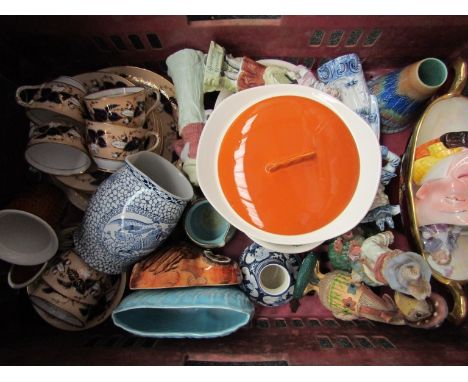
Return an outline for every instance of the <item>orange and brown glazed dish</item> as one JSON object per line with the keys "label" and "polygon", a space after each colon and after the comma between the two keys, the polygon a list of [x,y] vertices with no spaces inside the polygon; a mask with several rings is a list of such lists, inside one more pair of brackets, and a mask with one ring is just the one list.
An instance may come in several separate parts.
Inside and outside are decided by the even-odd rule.
{"label": "orange and brown glazed dish", "polygon": [[286,235],[297,235],[317,230],[334,220],[346,207],[354,194],[359,178],[359,154],[353,138],[344,122],[330,109],[319,103],[303,97],[293,96],[279,96],[258,102],[244,111],[230,126],[223,139],[218,158],[218,174],[223,193],[231,206],[240,217],[254,226],[267,232]]}
{"label": "orange and brown glazed dish", "polygon": [[133,268],[129,285],[130,289],[153,289],[182,287],[203,286],[226,285],[235,285],[240,283],[241,277],[239,267],[236,262],[227,257],[214,254],[210,251],[206,251],[183,245],[159,251],[145,260],[136,264]]}

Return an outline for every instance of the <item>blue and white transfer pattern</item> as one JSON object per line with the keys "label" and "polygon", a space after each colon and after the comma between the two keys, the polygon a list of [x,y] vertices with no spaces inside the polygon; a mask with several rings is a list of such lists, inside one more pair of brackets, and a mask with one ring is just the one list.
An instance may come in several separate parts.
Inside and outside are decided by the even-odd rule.
{"label": "blue and white transfer pattern", "polygon": [[379,139],[380,134],[380,118],[377,98],[371,95],[367,86],[361,64],[359,58],[356,54],[347,54],[336,58],[325,63],[317,69],[318,78],[323,82],[340,90],[342,102],[355,112],[369,124]]}
{"label": "blue and white transfer pattern", "polygon": [[92,267],[100,271],[111,274],[119,274],[143,257],[153,251],[169,236],[182,214],[187,202],[171,196],[125,162],[121,169],[103,182],[91,199],[80,228],[75,234],[74,240],[77,253]]}
{"label": "blue and white transfer pattern", "polygon": [[[248,294],[249,298],[254,302],[264,306],[279,306],[287,303],[293,298],[294,287],[301,262],[299,256],[270,251],[254,242],[253,244],[246,248],[240,257],[239,264],[241,269],[243,280],[240,286],[243,291]],[[260,273],[262,269],[271,264],[276,264],[285,268],[288,272],[290,276],[290,284],[286,291],[279,295],[271,295],[260,287]]]}

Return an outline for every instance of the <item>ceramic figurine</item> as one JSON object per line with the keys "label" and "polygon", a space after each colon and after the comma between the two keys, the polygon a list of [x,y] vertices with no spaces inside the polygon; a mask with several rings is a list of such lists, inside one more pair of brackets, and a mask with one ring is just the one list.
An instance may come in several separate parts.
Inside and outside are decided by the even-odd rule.
{"label": "ceramic figurine", "polygon": [[196,159],[199,139],[206,120],[204,108],[203,76],[204,72],[204,54],[200,51],[189,49],[183,49],[173,54],[167,58],[166,63],[168,67],[168,74],[172,79],[177,90],[176,95],[178,107],[178,118],[179,134],[182,138],[174,143],[174,149],[183,162],[183,170],[188,176],[192,184],[198,185],[196,174]]}
{"label": "ceramic figurine", "polygon": [[356,228],[334,239],[328,246],[328,256],[332,265],[334,270],[341,270],[351,272],[353,260],[359,258],[361,249],[360,248],[365,239],[360,228],[356,226]]}
{"label": "ceramic figurine", "polygon": [[362,243],[360,256],[357,261],[362,265],[362,271],[353,269],[353,281],[365,281],[365,279],[370,279],[374,285],[389,285],[392,289],[412,296],[419,300],[423,299],[429,296],[431,292],[430,277],[431,279],[431,271],[429,266],[422,256],[412,252],[404,252],[398,249],[392,250],[388,247],[393,243],[394,238],[392,232],[388,231],[369,237]]}
{"label": "ceramic figurine", "polygon": [[443,224],[434,224],[420,227],[420,235],[424,248],[424,252],[429,265],[439,273],[444,275],[446,277],[452,277],[454,273],[456,261],[454,261],[456,257],[456,253],[464,257],[465,253],[458,243],[462,230],[462,226],[458,226]]}
{"label": "ceramic figurine", "polygon": [[420,234],[423,240],[424,248],[435,262],[440,265],[445,265],[450,264],[452,257],[451,253],[457,246],[457,241],[462,230],[463,227],[444,224],[434,224],[420,227]]}
{"label": "ceramic figurine", "polygon": [[182,245],[170,248],[156,253],[152,256],[134,265],[129,284],[130,289],[152,289],[182,287],[224,285],[236,285],[240,283],[242,279],[238,265],[228,257],[215,254],[208,250],[203,251],[192,247]]}
{"label": "ceramic figurine", "polygon": [[448,308],[447,303],[443,297],[433,292],[426,300],[417,300],[403,294],[396,292],[394,298],[399,311],[403,314],[407,325],[413,327],[423,329],[433,329],[439,327],[446,319],[448,315]]}
{"label": "ceramic figurine", "polygon": [[252,301],[264,306],[276,306],[288,303],[293,298],[294,285],[300,264],[299,256],[295,255],[290,255],[277,252],[272,252],[255,243],[246,248],[239,259],[239,264],[241,269],[243,280],[241,284],[241,289],[244,290]]}
{"label": "ceramic figurine", "polygon": [[401,161],[400,157],[391,151],[385,146],[381,146],[381,150],[382,158],[383,162],[386,162],[385,166],[382,168],[381,181],[382,185],[387,185],[393,177],[397,177],[395,173],[399,166]]}
{"label": "ceramic figurine", "polygon": [[360,223],[365,223],[374,222],[381,231],[385,231],[385,224],[392,230],[394,226],[393,216],[400,214],[400,207],[397,205],[391,205],[387,204],[382,206],[377,207],[368,212],[368,213],[365,217]]}
{"label": "ceramic figurine", "polygon": [[396,176],[395,172],[400,163],[400,158],[396,154],[392,152],[385,146],[381,146],[382,159],[385,164],[382,169],[381,180],[375,199],[369,211],[361,222],[362,223],[375,222],[380,231],[384,231],[386,225],[393,230],[394,226],[393,216],[397,215],[401,212],[399,205],[390,205],[388,196],[385,194],[384,187],[389,184],[390,180]]}
{"label": "ceramic figurine", "polygon": [[144,151],[127,157],[124,166],[102,183],[90,201],[80,228],[75,234],[74,240],[77,253],[92,267],[103,272],[113,274],[122,273],[128,267],[158,248],[174,229],[186,206],[193,196],[193,190],[189,181],[169,161],[154,153]]}
{"label": "ceramic figurine", "polygon": [[372,94],[377,95],[380,112],[383,133],[396,133],[407,128],[412,120],[416,117],[427,99],[433,95],[446,81],[448,72],[444,63],[436,58],[426,58],[402,69],[379,77],[369,83],[369,88]]}
{"label": "ceramic figurine", "polygon": [[318,258],[316,254],[310,253],[304,260],[299,271],[294,293],[294,298],[290,304],[292,312],[296,312],[299,306],[299,301],[302,296],[313,291],[317,292],[323,305],[332,312],[336,318],[347,321],[362,318],[394,325],[406,325],[424,329],[431,329],[440,326],[446,319],[448,312],[447,303],[440,295],[433,293],[426,299],[420,300],[395,292],[395,302],[387,293],[380,297],[364,284],[354,281],[350,273],[338,270],[324,275],[319,272]]}
{"label": "ceramic figurine", "polygon": [[349,273],[341,271],[335,271],[325,275],[318,285],[318,293],[320,300],[325,307],[330,310],[336,318],[343,320],[353,320],[359,318],[366,318],[375,321],[396,325],[403,325],[405,322],[403,316],[395,306],[390,296],[386,295],[382,297],[377,296],[373,291],[364,284],[356,284],[352,279]]}
{"label": "ceramic figurine", "polygon": [[296,82],[299,77],[298,73],[276,66],[265,66],[247,57],[243,57],[235,58],[230,55],[226,55],[225,49],[211,40],[209,51],[207,55],[205,68],[203,84],[205,92],[220,91],[224,89],[235,92],[257,86],[272,84],[288,84]]}
{"label": "ceramic figurine", "polygon": [[328,85],[340,90],[341,98],[342,102],[362,117],[372,128],[378,139],[380,136],[380,126],[379,113],[377,99],[369,92],[360,60],[356,54],[347,54],[336,58],[325,63],[317,69],[317,73],[319,80]]}
{"label": "ceramic figurine", "polygon": [[460,136],[460,141],[457,143],[456,133],[448,133],[441,137],[429,141],[417,147],[415,153],[414,168],[412,181],[417,185],[421,185],[423,179],[436,163],[437,163],[443,159],[458,153],[464,150],[463,141],[463,136]]}
{"label": "ceramic figurine", "polygon": [[468,182],[466,181],[468,173],[468,149],[442,159],[434,164],[421,181],[421,187],[416,191],[415,206],[418,225],[423,226],[433,224],[468,225]]}
{"label": "ceramic figurine", "polygon": [[243,292],[235,287],[214,287],[207,288],[197,287],[186,289],[148,290],[134,292],[128,295],[112,313],[112,318],[115,325],[135,335],[156,338],[212,338],[229,335],[249,322],[254,315],[254,306]]}
{"label": "ceramic figurine", "polygon": [[[363,283],[355,282],[352,278],[350,273],[340,270],[331,272],[324,275],[317,272],[317,254],[309,254],[301,267],[298,279],[297,288],[294,293],[294,299],[291,305],[291,310],[296,311],[299,305],[298,300],[304,295],[312,291],[317,292],[321,302],[325,307],[331,311],[336,318],[347,321],[362,318],[366,318],[375,321],[398,325],[403,325],[405,321],[403,316],[398,310],[390,296],[386,295],[382,297],[377,296],[374,292]],[[304,277],[310,280],[305,289],[303,279]],[[314,273],[314,277],[309,275]]]}

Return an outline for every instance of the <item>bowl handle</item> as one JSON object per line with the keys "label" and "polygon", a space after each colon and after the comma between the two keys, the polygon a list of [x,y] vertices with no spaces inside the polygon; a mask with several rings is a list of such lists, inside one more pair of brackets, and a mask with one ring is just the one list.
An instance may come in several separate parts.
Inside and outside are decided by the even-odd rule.
{"label": "bowl handle", "polygon": [[29,86],[31,85],[20,86],[16,91],[15,98],[16,101],[20,106],[28,108],[30,105],[29,103],[23,100],[22,95],[25,90],[40,89],[42,88],[42,85],[35,85]]}
{"label": "bowl handle", "polygon": [[462,285],[456,281],[450,280],[437,274],[433,273],[433,277],[442,284],[446,285],[452,296],[454,303],[453,307],[451,311],[448,316],[449,321],[456,325],[460,325],[465,319],[467,315],[467,300]]}
{"label": "bowl handle", "polygon": [[455,95],[456,96],[460,96],[466,84],[468,76],[468,68],[467,63],[460,57],[455,60],[453,64],[455,71],[455,76],[452,84],[449,90],[449,94]]}

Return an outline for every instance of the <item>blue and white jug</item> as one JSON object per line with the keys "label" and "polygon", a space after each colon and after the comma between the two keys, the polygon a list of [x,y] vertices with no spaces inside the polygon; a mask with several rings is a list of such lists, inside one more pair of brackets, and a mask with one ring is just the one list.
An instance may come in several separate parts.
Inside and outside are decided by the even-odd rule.
{"label": "blue and white jug", "polygon": [[187,204],[193,197],[193,189],[190,183],[180,171],[168,161],[155,153],[144,151],[127,157],[124,166],[102,183],[92,198],[86,211],[81,227],[76,233],[74,239],[76,252],[93,268],[109,274],[117,274],[125,271],[128,267],[156,249],[171,233],[181,216]]}

